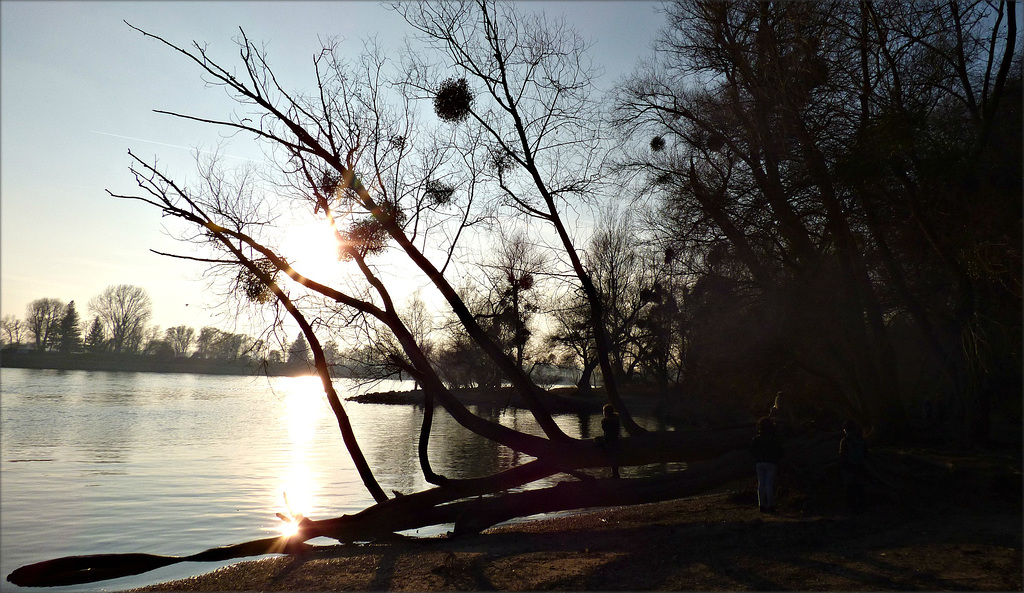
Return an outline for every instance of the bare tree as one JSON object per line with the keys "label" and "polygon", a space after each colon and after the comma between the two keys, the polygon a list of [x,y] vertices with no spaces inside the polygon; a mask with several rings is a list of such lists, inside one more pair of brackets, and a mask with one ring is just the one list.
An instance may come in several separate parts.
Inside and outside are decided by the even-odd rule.
{"label": "bare tree", "polygon": [[[785,4],[706,2],[697,0],[666,3],[669,22],[659,39],[655,59],[619,89],[617,126],[632,139],[626,170],[642,173],[642,187],[664,199],[660,223],[674,237],[676,248],[721,289],[729,284],[734,295],[754,295],[759,323],[807,373],[829,377],[844,395],[844,413],[862,419],[880,439],[906,434],[909,418],[897,386],[900,374],[892,334],[896,324],[911,319],[932,359],[931,368],[948,379],[947,390],[962,419],[988,417],[976,386],[982,357],[974,345],[954,354],[957,344],[977,344],[981,334],[1004,333],[980,318],[1008,318],[1015,274],[1008,262],[1020,260],[1018,247],[988,251],[987,244],[1018,245],[1019,229],[995,222],[1017,197],[1002,180],[1019,179],[1019,158],[1002,156],[1021,153],[1019,137],[1006,137],[1000,149],[993,147],[993,120],[1020,112],[998,108],[1005,93],[1019,87],[1016,22],[1014,3],[941,3]],[[981,314],[975,288],[983,283],[997,304]],[[964,264],[982,252],[986,263],[970,274]],[[957,326],[959,337],[942,336],[946,322]],[[998,167],[977,160],[985,152]]]}
{"label": "bare tree", "polygon": [[[583,260],[601,300],[604,326],[608,336],[610,362],[615,376],[620,381],[627,380],[635,375],[644,356],[639,323],[647,311],[652,288],[657,276],[643,232],[629,212],[612,208],[601,213],[596,230],[590,238]],[[580,291],[573,291],[561,300],[562,306],[556,308],[555,316],[557,329],[553,337],[554,341],[573,350],[582,365],[582,375],[578,384],[581,389],[588,390],[592,375],[600,361],[593,346],[592,324],[585,295]]]}
{"label": "bare tree", "polygon": [[144,288],[123,284],[111,286],[89,301],[89,310],[99,318],[109,339],[111,349],[115,352],[135,352],[140,349],[146,325],[152,314],[151,300]]}
{"label": "bare tree", "polygon": [[4,315],[0,323],[0,331],[5,345],[15,345],[20,344],[27,329],[23,321],[12,315]]}
{"label": "bare tree", "polygon": [[510,6],[481,1],[461,4],[395,4],[395,8],[422,34],[423,41],[441,54],[444,65],[454,67],[464,78],[448,79],[438,86],[438,68],[416,54],[410,57],[408,85],[437,98],[434,106],[443,121],[464,122],[475,131],[469,137],[484,140],[477,149],[486,155],[490,172],[508,206],[526,217],[547,225],[556,234],[559,251],[586,297],[608,398],[618,409],[629,434],[644,432],[632,419],[619,395],[609,355],[610,345],[598,292],[580,257],[563,217],[569,200],[586,201],[604,180],[601,166],[602,118],[594,98],[593,76],[595,71],[588,63],[584,40],[563,22],[548,22],[542,15],[520,15]]}
{"label": "bare tree", "polygon": [[611,210],[603,212],[597,230],[591,238],[586,255],[586,263],[598,291],[604,313],[603,325],[607,328],[611,348],[609,353],[612,361],[613,371],[620,380],[632,375],[642,356],[638,349],[638,321],[649,299],[650,290],[655,283],[655,271],[642,241],[641,232],[630,213]]}
{"label": "bare tree", "polygon": [[506,238],[502,232],[499,248],[486,263],[482,264],[485,286],[480,288],[484,297],[473,310],[475,315],[494,338],[512,357],[519,368],[524,369],[527,349],[532,333],[529,327],[532,318],[540,309],[538,296],[544,274],[549,266],[547,259],[521,232]]}
{"label": "bare tree", "polygon": [[195,332],[194,328],[181,325],[165,329],[164,340],[170,345],[175,357],[185,357],[195,340]]}
{"label": "bare tree", "polygon": [[50,298],[43,298],[32,301],[27,307],[25,324],[34,339],[36,351],[40,352],[48,350],[56,346],[60,327],[60,322],[65,310],[65,304],[58,299]]}

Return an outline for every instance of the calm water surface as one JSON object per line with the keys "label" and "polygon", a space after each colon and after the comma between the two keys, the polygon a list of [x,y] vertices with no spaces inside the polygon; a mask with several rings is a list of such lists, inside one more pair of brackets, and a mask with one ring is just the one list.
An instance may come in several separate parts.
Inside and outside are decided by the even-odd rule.
{"label": "calm water surface", "polygon": [[[373,504],[352,464],[317,378],[230,377],[172,374],[1,369],[0,374],[0,569],[3,579],[18,566],[68,555],[123,552],[186,555],[211,547],[277,535],[282,523],[274,514],[294,512],[320,519],[355,512]],[[385,491],[413,492],[427,487],[418,470],[416,443],[423,410],[415,407],[344,403],[367,460]],[[441,411],[435,413],[431,443],[431,460],[436,471],[454,477],[481,475],[519,463],[514,453],[469,433]],[[183,563],[132,577],[49,591],[117,590],[206,572],[227,563]],[[600,418],[569,415],[555,418],[568,435],[596,435]],[[507,426],[542,434],[527,415],[497,410],[492,416]],[[369,389],[341,379],[335,384],[342,397]],[[394,381],[373,387],[378,390],[409,388]],[[2,581],[0,591],[29,591]],[[419,535],[433,535],[445,530],[431,527]],[[326,538],[312,543],[333,543]]]}

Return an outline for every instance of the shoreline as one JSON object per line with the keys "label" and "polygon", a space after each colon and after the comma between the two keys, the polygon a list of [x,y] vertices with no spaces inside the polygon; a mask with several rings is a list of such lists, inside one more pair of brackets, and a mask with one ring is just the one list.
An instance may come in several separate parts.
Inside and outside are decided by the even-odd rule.
{"label": "shoreline", "polygon": [[401,538],[384,543],[319,546],[309,554],[244,561],[199,576],[130,590],[134,592],[169,591],[350,591],[395,590],[439,591],[462,590],[894,590],[1022,590],[1021,501],[972,498],[968,492],[939,503],[877,503],[860,515],[837,513],[806,516],[780,505],[779,515],[760,514],[748,488],[658,503],[587,511],[565,516],[498,525],[479,535],[421,540]]}

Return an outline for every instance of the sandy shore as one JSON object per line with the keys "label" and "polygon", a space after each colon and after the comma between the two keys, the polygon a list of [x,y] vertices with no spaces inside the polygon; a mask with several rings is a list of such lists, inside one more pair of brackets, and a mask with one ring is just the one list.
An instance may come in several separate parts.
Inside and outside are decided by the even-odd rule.
{"label": "sandy shore", "polygon": [[345,546],[327,546],[302,556],[270,558],[236,564],[205,575],[139,589],[143,591],[345,591],[554,590],[1022,590],[1022,518],[1019,500],[973,500],[962,495],[944,504],[877,504],[863,515],[835,514],[808,516],[782,509],[778,515],[759,514],[749,491],[734,491],[680,500],[500,526],[477,536]]}

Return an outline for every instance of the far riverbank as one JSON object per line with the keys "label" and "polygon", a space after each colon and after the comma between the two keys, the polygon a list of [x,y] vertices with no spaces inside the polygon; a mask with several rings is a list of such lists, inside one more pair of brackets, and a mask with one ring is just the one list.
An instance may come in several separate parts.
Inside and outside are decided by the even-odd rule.
{"label": "far riverbank", "polygon": [[214,375],[265,376],[305,376],[314,374],[311,366],[305,363],[288,363],[266,364],[251,359],[239,359],[231,361],[196,358],[166,358],[154,356],[101,353],[78,353],[68,355],[50,352],[41,353],[31,352],[3,351],[0,355],[0,367],[6,368],[124,372],[184,373]]}

